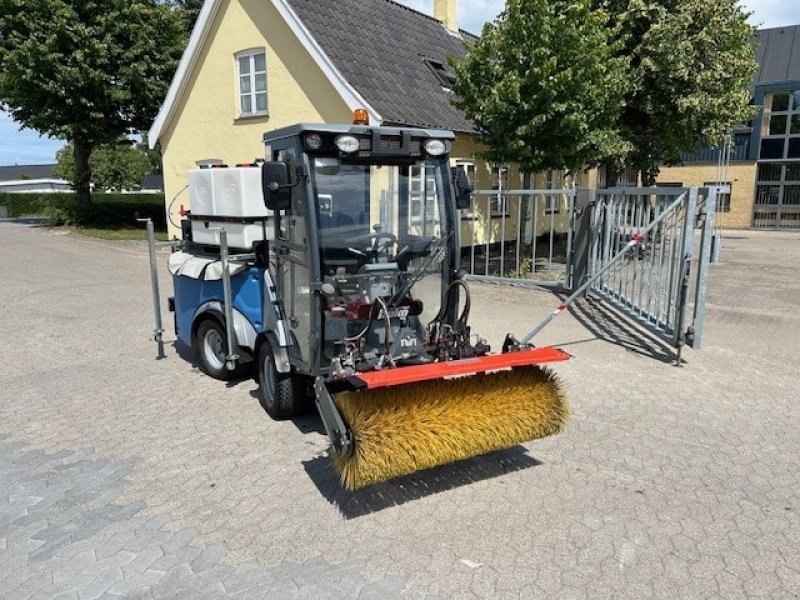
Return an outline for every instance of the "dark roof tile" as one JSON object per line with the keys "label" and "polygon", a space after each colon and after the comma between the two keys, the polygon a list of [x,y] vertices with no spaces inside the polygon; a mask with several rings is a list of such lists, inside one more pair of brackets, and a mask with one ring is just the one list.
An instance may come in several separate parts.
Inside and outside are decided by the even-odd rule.
{"label": "dark roof tile", "polygon": [[385,123],[449,129],[471,132],[476,129],[463,113],[452,105],[453,95],[444,90],[438,79],[425,62],[426,57],[447,65],[447,57],[464,58],[465,45],[476,38],[463,31],[460,38],[452,34],[436,19],[390,0],[338,0],[334,2],[320,2],[316,0],[289,0],[290,5],[344,77],[383,118]]}
{"label": "dark roof tile", "polygon": [[29,179],[51,179],[56,178],[53,173],[56,164],[38,164],[36,165],[24,165],[0,166],[0,181],[14,181],[22,178]]}

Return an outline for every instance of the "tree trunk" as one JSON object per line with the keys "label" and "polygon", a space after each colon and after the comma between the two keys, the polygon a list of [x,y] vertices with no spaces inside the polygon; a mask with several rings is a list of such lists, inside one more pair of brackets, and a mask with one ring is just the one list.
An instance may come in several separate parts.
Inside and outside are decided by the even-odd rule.
{"label": "tree trunk", "polygon": [[640,173],[643,188],[644,187],[652,187],[656,185],[656,180],[659,173],[659,168],[653,168],[652,169],[642,170]]}
{"label": "tree trunk", "polygon": [[605,173],[605,187],[609,188],[618,187],[621,171],[615,163],[611,162],[604,163]]}
{"label": "tree trunk", "polygon": [[93,149],[92,144],[84,139],[77,138],[73,141],[74,155],[75,177],[74,185],[77,195],[79,205],[83,208],[87,208],[92,205],[90,184],[91,182],[91,168],[89,162],[90,155]]}

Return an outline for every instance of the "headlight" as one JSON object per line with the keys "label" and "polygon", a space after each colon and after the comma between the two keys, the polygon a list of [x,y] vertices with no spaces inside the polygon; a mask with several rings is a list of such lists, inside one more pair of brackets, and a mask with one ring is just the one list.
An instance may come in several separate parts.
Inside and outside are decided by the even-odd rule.
{"label": "headlight", "polygon": [[322,145],[322,140],[321,136],[317,133],[312,133],[306,136],[305,141],[306,146],[310,151],[319,150]]}
{"label": "headlight", "polygon": [[360,147],[360,142],[356,137],[349,135],[340,135],[335,140],[335,144],[341,152],[350,154],[358,151]]}
{"label": "headlight", "polygon": [[434,156],[439,156],[445,154],[447,148],[445,142],[441,140],[437,139],[429,139],[424,144],[424,148],[427,154]]}

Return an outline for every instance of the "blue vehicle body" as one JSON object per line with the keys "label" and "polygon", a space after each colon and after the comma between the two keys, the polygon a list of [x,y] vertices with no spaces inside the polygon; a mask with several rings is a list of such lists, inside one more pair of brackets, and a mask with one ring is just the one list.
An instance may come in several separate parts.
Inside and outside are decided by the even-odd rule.
{"label": "blue vehicle body", "polygon": [[[192,346],[192,333],[195,320],[198,315],[206,304],[216,302],[223,304],[223,284],[221,280],[209,281],[179,275],[173,277],[175,296],[176,333],[181,341],[188,346]],[[250,324],[257,334],[263,333],[265,328],[264,309],[264,268],[251,267],[231,277],[231,287],[234,310],[239,312]]]}

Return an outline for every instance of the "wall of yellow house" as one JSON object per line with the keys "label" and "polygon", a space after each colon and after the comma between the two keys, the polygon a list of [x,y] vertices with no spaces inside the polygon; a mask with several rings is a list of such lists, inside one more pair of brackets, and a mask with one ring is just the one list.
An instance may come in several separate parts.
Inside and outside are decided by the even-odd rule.
{"label": "wall of yellow house", "polygon": [[[519,221],[523,224],[519,231],[521,241],[529,245],[533,237],[549,234],[551,228],[556,235],[566,233],[568,225],[568,197],[560,195],[549,197],[540,196],[535,199],[530,196],[507,196],[504,214],[496,210],[498,203],[493,197],[482,195],[475,198],[472,211],[466,211],[461,223],[461,247],[489,245],[516,241]],[[485,147],[470,136],[458,135],[451,152],[451,164],[455,165],[461,161],[470,161],[475,164],[474,189],[479,190],[492,190],[498,183],[495,164],[475,158]],[[510,164],[508,175],[503,185],[512,190],[524,189],[524,177],[516,164]],[[547,189],[548,185],[545,173],[536,173],[533,178],[532,184],[535,189]],[[555,187],[566,187],[567,183],[556,182]],[[534,211],[529,208],[534,201]]]}
{"label": "wall of yellow house", "polygon": [[[756,163],[734,163],[729,166],[726,178],[731,184],[730,212],[722,212],[717,215],[720,224],[723,228],[734,229],[745,229],[750,228],[752,219],[756,177]],[[714,181],[718,178],[718,167],[714,163],[705,165],[690,165],[675,167],[661,167],[658,178],[659,182],[670,182],[681,183],[684,187],[695,186],[702,186],[706,183]]]}
{"label": "wall of yellow house", "polygon": [[[267,131],[301,122],[350,122],[351,111],[269,1],[261,0],[223,0],[197,62],[168,126],[160,138],[163,154],[165,192],[167,205],[177,196],[171,211],[171,220],[177,224],[179,205],[189,206],[188,190],[181,192],[187,182],[187,173],[199,159],[218,158],[231,165],[264,156],[263,134]],[[235,54],[244,50],[265,47],[267,67],[268,116],[239,118],[237,74]],[[178,229],[170,226],[170,234],[179,235]]]}

